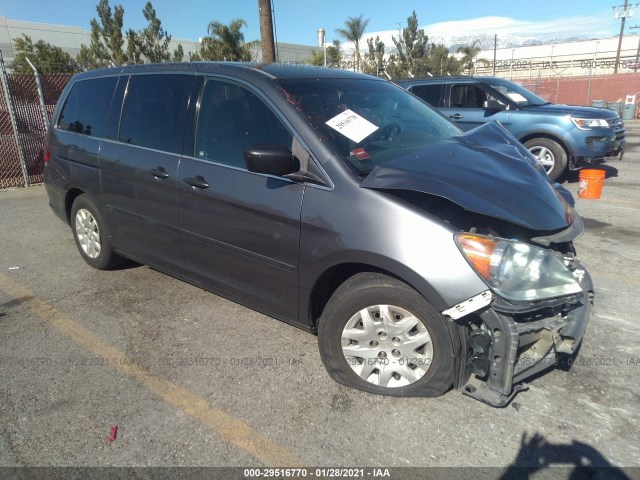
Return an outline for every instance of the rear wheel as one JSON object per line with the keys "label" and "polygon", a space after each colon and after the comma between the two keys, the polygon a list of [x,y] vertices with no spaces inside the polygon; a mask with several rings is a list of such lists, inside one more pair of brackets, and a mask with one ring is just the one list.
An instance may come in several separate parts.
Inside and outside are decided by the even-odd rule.
{"label": "rear wheel", "polygon": [[82,194],[76,198],[73,204],[71,212],[71,225],[75,241],[78,249],[84,260],[93,267],[98,269],[105,270],[113,267],[123,262],[125,260],[116,254],[113,250],[109,241],[107,228],[99,210],[95,204],[88,195]]}
{"label": "rear wheel", "polygon": [[372,393],[396,396],[439,396],[451,386],[453,379],[453,351],[444,318],[428,304],[424,298],[409,286],[398,280],[382,274],[362,273],[352,277],[339,287],[328,302],[323,312],[318,331],[318,338],[321,357],[330,376],[339,383]]}
{"label": "rear wheel", "polygon": [[561,145],[553,140],[546,138],[535,138],[528,141],[523,145],[538,159],[551,179],[556,180],[560,177],[565,170],[568,162],[567,153]]}

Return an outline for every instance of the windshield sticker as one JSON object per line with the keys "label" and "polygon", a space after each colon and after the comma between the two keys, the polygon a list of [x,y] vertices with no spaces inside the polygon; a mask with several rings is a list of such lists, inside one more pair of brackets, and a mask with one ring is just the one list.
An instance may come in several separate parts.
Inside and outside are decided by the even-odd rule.
{"label": "windshield sticker", "polygon": [[527,102],[527,99],[523,96],[520,94],[516,92],[511,92],[507,93],[507,95],[509,98],[515,102]]}
{"label": "windshield sticker", "polygon": [[351,151],[351,152],[358,160],[363,161],[370,159],[370,156],[367,151],[363,148],[357,148]]}
{"label": "windshield sticker", "polygon": [[361,141],[379,128],[364,118],[349,109],[347,109],[329,120],[325,123],[349,139],[357,143]]}

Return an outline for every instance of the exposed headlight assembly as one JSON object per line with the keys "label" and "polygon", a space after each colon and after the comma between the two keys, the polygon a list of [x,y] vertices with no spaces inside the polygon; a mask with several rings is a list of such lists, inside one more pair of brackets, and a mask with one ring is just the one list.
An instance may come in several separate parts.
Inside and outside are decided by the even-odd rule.
{"label": "exposed headlight assembly", "polygon": [[572,121],[578,129],[585,130],[589,130],[593,128],[600,127],[609,127],[607,120],[601,119],[583,119],[570,117]]}
{"label": "exposed headlight assembly", "polygon": [[572,274],[563,263],[561,259],[551,251],[520,242],[487,236],[464,233],[457,233],[455,237],[456,243],[469,263],[496,294],[508,300],[518,302],[554,298],[579,293],[583,290]]}

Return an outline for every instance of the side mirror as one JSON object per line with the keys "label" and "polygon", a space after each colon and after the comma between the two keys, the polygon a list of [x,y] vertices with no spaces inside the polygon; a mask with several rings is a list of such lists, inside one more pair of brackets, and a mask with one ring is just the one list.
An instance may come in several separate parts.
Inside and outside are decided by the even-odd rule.
{"label": "side mirror", "polygon": [[290,149],[280,144],[261,144],[248,147],[244,150],[244,158],[247,169],[252,172],[267,174],[278,176],[283,176],[297,172],[300,168],[299,162],[293,155]]}
{"label": "side mirror", "polygon": [[498,111],[505,110],[507,106],[495,100],[485,100],[482,108],[485,110],[494,111]]}

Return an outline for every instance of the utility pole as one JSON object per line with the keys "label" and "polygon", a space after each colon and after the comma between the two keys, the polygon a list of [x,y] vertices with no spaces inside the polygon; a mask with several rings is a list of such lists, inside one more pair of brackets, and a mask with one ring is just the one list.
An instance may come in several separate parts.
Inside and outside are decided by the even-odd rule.
{"label": "utility pole", "polygon": [[275,49],[272,17],[271,0],[258,0],[260,24],[261,39],[262,61],[264,63],[271,63],[275,61]]}
{"label": "utility pole", "polygon": [[[638,44],[636,56],[634,66],[634,72],[637,72],[638,68],[638,64],[640,60],[640,34]],[[632,30],[636,29],[640,29],[640,25],[638,25],[629,28]]]}
{"label": "utility pole", "polygon": [[492,76],[495,76],[496,74],[496,65],[497,45],[497,34],[495,34],[494,37],[494,46],[493,65],[493,69]]}
{"label": "utility pole", "polygon": [[614,16],[616,19],[621,18],[621,25],[617,50],[616,59],[614,67],[614,73],[615,75],[618,71],[620,61],[622,41],[623,37],[626,18],[633,15],[633,8],[639,4],[632,5],[629,9],[628,0],[625,0],[624,5],[620,6],[613,7],[614,12]]}

